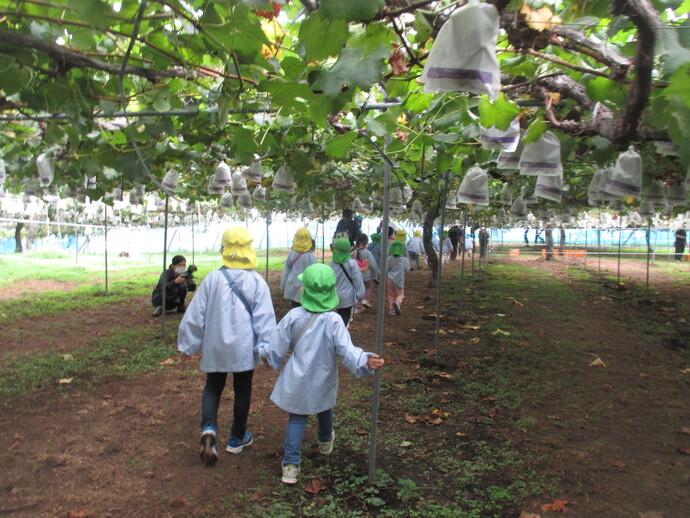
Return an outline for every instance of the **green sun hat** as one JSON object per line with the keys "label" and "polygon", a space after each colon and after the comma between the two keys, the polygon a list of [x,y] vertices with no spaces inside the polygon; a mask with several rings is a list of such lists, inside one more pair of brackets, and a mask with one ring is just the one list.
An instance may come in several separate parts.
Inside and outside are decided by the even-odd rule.
{"label": "green sun hat", "polygon": [[405,248],[404,244],[400,241],[394,241],[390,243],[390,254],[394,256],[400,256],[404,255]]}
{"label": "green sun hat", "polygon": [[351,258],[351,245],[349,240],[344,238],[340,238],[335,241],[333,252],[333,259],[335,263],[343,264]]}
{"label": "green sun hat", "polygon": [[371,234],[370,238],[372,243],[381,243],[381,234],[379,233],[373,233],[375,234]]}
{"label": "green sun hat", "polygon": [[303,289],[300,301],[303,307],[308,311],[316,313],[320,313],[333,310],[337,308],[339,304],[339,300],[336,289],[336,274],[330,266],[320,263],[314,263],[306,268],[303,273],[297,277],[303,284]]}

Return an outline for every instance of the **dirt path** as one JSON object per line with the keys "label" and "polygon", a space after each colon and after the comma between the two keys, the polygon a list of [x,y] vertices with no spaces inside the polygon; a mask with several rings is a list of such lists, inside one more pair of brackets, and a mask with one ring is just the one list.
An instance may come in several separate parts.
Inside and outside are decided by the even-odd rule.
{"label": "dirt path", "polygon": [[[578,296],[573,304],[562,306],[558,321],[542,321],[551,304],[548,296],[533,298],[520,307],[509,302],[522,297],[508,288],[494,297],[502,312],[531,339],[517,350],[503,350],[489,339],[472,345],[469,333],[445,338],[444,347],[455,345],[454,356],[501,366],[519,387],[524,375],[538,371],[544,391],[537,386],[524,388],[524,402],[514,412],[504,406],[488,426],[486,415],[472,414],[470,401],[462,418],[474,424],[474,434],[497,448],[507,440],[517,444],[534,470],[558,479],[559,497],[569,500],[570,516],[618,518],[682,518],[690,506],[690,448],[690,435],[678,432],[690,426],[690,375],[680,372],[690,366],[686,352],[669,350],[634,324],[643,313],[664,307],[662,317],[682,328],[690,309],[687,290],[680,289],[677,276],[654,284],[659,296],[630,297],[603,284],[600,291],[580,283],[564,262],[529,261],[524,265],[550,272]],[[215,469],[203,468],[197,456],[199,406],[203,380],[195,360],[179,358],[171,336],[170,357],[155,374],[74,390],[67,397],[45,392],[17,399],[11,408],[0,411],[0,514],[27,518],[57,516],[112,517],[153,516],[195,517],[213,515],[241,516],[241,510],[282,490],[278,477],[286,415],[267,400],[277,375],[263,368],[256,370],[250,427],[257,441],[237,457],[223,452]],[[390,383],[403,380],[412,387],[428,381],[419,374],[419,361],[433,346],[432,296],[425,288],[426,276],[418,272],[410,276],[403,318],[386,320],[384,338],[391,366],[386,376]],[[87,314],[63,316],[51,334],[51,319],[39,322],[32,342],[38,351],[63,347],[68,336],[88,341],[93,334],[79,338],[79,326],[87,320],[105,330],[123,325],[157,326],[158,320],[150,318],[146,299],[92,310]],[[416,434],[420,429],[428,441],[445,441],[456,432],[445,427],[414,428],[404,421],[404,392],[382,404],[383,431],[407,427]],[[465,384],[480,382],[487,376],[481,369],[467,371],[462,360],[448,368],[455,381],[444,380],[447,398],[462,401]],[[369,348],[373,342],[375,315],[359,315],[353,334],[355,342]],[[398,467],[395,450],[379,452],[387,469]],[[362,382],[341,371],[341,385],[346,392]],[[546,498],[532,501],[525,510],[547,516],[561,515],[539,510]],[[357,459],[357,465],[366,465],[366,452],[347,450],[338,454]],[[515,431],[514,421],[525,418],[536,424],[527,431]],[[229,426],[228,397],[221,406],[221,428]],[[554,363],[554,348],[564,352],[565,361]],[[472,283],[481,283],[481,276],[470,282],[468,306],[472,307]],[[596,355],[607,367],[589,367]],[[288,308],[275,293],[281,315]],[[20,328],[31,333],[31,322],[22,322]],[[479,309],[471,318],[490,318]]]}

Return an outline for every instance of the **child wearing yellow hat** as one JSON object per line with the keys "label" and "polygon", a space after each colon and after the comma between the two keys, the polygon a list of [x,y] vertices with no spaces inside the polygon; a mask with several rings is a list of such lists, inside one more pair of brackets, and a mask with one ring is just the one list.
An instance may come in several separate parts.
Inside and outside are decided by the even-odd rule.
{"label": "child wearing yellow hat", "polygon": [[335,436],[333,425],[333,409],[336,403],[338,384],[338,358],[356,377],[366,377],[385,364],[384,360],[377,355],[355,346],[340,316],[333,311],[339,306],[335,272],[327,265],[318,263],[308,266],[301,276],[304,288],[301,295],[301,307],[292,309],[281,321],[271,335],[269,343],[258,347],[258,351],[265,364],[276,370],[282,366],[289,351],[293,351],[279,376],[270,399],[279,407],[289,413],[282,464],[282,482],[294,485],[301,470],[301,448],[304,432],[309,415],[316,414],[318,421],[318,444],[320,453],[326,455],[332,453]]}
{"label": "child wearing yellow hat", "polygon": [[223,235],[221,253],[224,267],[212,271],[203,279],[180,324],[178,332],[178,350],[184,354],[189,355],[202,351],[200,370],[206,373],[206,382],[202,399],[201,438],[200,454],[202,461],[211,467],[218,459],[217,445],[218,439],[218,410],[228,373],[233,373],[234,403],[233,419],[226,451],[236,454],[253,442],[253,435],[246,429],[250,405],[254,369],[261,363],[259,355],[255,352],[258,347],[267,344],[276,322],[270,291],[263,277],[253,270],[258,266],[256,254],[251,246],[252,238],[248,231],[240,226],[225,230]]}
{"label": "child wearing yellow hat", "polygon": [[299,276],[309,265],[316,263],[316,256],[311,252],[313,245],[313,241],[310,232],[307,228],[299,228],[294,235],[292,248],[288,256],[282,273],[280,286],[284,291],[284,298],[290,300],[293,308],[299,306],[302,286]]}

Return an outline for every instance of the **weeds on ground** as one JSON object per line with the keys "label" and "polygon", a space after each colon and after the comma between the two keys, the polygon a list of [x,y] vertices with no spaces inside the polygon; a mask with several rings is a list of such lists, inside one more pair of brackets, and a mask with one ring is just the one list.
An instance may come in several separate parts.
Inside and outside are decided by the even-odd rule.
{"label": "weeds on ground", "polygon": [[48,352],[19,355],[7,360],[0,368],[0,400],[4,405],[9,405],[13,396],[30,393],[31,391],[55,388],[61,392],[69,391],[71,388],[88,386],[112,377],[128,377],[139,372],[150,372],[159,366],[160,362],[170,356],[170,344],[155,338],[155,331],[147,328],[114,330],[112,337],[99,339],[67,353]]}

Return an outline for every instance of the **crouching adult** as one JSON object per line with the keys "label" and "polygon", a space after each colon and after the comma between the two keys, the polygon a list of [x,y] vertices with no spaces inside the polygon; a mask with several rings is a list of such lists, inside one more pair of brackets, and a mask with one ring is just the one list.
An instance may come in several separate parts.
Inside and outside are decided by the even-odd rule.
{"label": "crouching adult", "polygon": [[187,266],[185,257],[181,255],[177,255],[172,258],[170,266],[161,275],[157,284],[152,293],[152,306],[154,307],[153,316],[160,316],[163,311],[163,296],[165,292],[165,307],[166,311],[177,309],[177,313],[184,313],[186,308],[185,301],[188,292],[192,292],[196,290],[196,285],[192,280],[188,279],[187,273]]}

